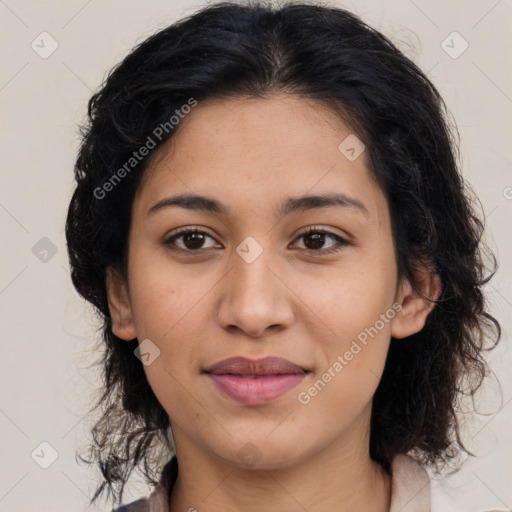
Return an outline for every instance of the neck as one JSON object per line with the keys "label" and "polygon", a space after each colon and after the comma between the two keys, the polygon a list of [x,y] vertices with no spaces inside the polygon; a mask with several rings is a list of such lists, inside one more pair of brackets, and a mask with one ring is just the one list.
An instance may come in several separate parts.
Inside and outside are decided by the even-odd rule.
{"label": "neck", "polygon": [[340,442],[326,446],[323,450],[288,467],[269,470],[260,470],[241,468],[199,449],[196,444],[182,437],[183,432],[173,428],[179,467],[178,476],[171,496],[170,511],[227,512],[238,512],[242,510],[293,512],[318,512],[328,510],[339,512],[358,510],[371,510],[375,512],[388,512],[391,500],[391,477],[369,457],[368,443]]}

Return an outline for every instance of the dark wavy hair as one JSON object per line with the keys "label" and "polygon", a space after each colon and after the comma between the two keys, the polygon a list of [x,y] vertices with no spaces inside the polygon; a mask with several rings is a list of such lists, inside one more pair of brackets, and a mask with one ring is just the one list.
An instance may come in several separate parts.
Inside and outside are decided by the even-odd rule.
{"label": "dark wavy hair", "polygon": [[[102,320],[102,390],[94,409],[101,407],[101,416],[94,425],[87,462],[98,464],[104,478],[90,503],[107,490],[121,502],[124,487],[133,469],[141,468],[148,483],[156,484],[161,459],[153,458],[159,446],[167,456],[173,453],[168,416],[147,381],[141,362],[134,355],[138,339],[126,342],[113,335],[105,282],[107,268],[117,269],[126,280],[128,239],[133,198],[150,157],[143,158],[104,194],[98,194],[156,129],[191,100],[219,99],[233,97],[268,97],[277,92],[319,101],[342,118],[366,145],[370,170],[385,194],[390,207],[399,276],[408,277],[415,286],[415,269],[426,263],[440,278],[443,290],[423,329],[405,340],[392,339],[384,371],[373,401],[370,435],[370,456],[389,472],[394,455],[411,452],[422,464],[433,464],[457,454],[448,447],[467,451],[459,436],[461,397],[474,395],[489,371],[483,352],[494,347],[501,336],[500,324],[488,311],[482,287],[496,272],[496,259],[482,240],[484,225],[476,209],[477,199],[459,172],[457,137],[440,94],[418,67],[381,34],[353,14],[336,7],[292,2],[239,4],[226,2],[212,4],[154,34],[139,45],[109,74],[99,91],[89,101],[87,123],[81,128],[82,141],[74,171],[77,185],[68,208],[66,235],[73,283],[80,295],[93,304]],[[162,145],[179,130],[179,125],[160,139]]]}

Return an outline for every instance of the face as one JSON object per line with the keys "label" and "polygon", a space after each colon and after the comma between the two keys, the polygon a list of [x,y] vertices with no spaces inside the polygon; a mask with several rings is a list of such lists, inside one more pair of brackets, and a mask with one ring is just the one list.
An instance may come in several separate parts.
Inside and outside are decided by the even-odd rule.
{"label": "face", "polygon": [[[381,377],[391,336],[404,337],[421,329],[428,311],[411,293],[411,286],[398,280],[389,209],[384,195],[369,172],[367,156],[354,138],[338,146],[354,132],[323,105],[297,97],[280,95],[264,99],[236,99],[199,103],[182,122],[174,138],[158,151],[140,186],[133,204],[129,243],[128,286],[109,278],[107,284],[115,334],[127,340],[137,337],[147,360],[144,369],[154,393],[169,415],[177,451],[181,446],[240,467],[283,468],[327,451],[348,454],[367,449],[372,398]],[[287,360],[219,366],[215,375],[206,372],[221,361],[236,357],[259,361],[267,357]],[[204,196],[207,200],[172,201],[178,195]],[[325,199],[309,200],[304,196],[320,196]]]}

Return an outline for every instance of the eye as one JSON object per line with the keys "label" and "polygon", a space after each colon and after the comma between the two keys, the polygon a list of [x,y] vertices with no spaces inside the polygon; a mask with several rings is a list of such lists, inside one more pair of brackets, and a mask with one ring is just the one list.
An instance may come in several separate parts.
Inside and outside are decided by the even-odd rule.
{"label": "eye", "polygon": [[[339,252],[343,246],[352,245],[347,240],[336,234],[324,229],[321,229],[315,226],[310,226],[297,237],[296,240],[303,239],[305,247],[300,249],[311,252],[321,254]],[[214,241],[213,237],[204,231],[193,227],[184,227],[179,229],[170,236],[163,240],[162,244],[179,253],[201,253],[206,250],[216,246],[204,247],[205,242],[208,238]],[[327,248],[321,249],[329,239],[334,242]]]}
{"label": "eye", "polygon": [[[340,251],[343,246],[352,245],[347,240],[336,234],[324,229],[321,229],[315,226],[310,226],[298,236],[296,240],[303,239],[306,245],[305,250],[312,252],[315,252],[323,254],[328,253],[332,253]],[[325,249],[320,248],[325,244],[327,239],[334,240],[334,244]]]}
{"label": "eye", "polygon": [[[208,233],[195,228],[186,227],[184,228],[179,228],[175,234],[164,239],[162,243],[166,246],[170,246],[171,249],[177,252],[188,253],[195,252],[199,253],[206,249],[203,245],[207,237],[214,240]],[[176,241],[181,241],[181,245]]]}

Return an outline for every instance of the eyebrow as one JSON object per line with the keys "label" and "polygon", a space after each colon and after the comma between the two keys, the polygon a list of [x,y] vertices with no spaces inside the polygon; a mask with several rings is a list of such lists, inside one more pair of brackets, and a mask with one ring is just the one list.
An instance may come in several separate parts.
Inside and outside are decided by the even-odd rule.
{"label": "eyebrow", "polygon": [[[320,195],[306,195],[298,197],[289,197],[283,201],[275,213],[277,217],[284,216],[301,211],[337,206],[348,207],[365,214],[369,216],[369,211],[362,202],[357,199],[341,193],[328,193]],[[166,208],[175,207],[179,207],[190,210],[200,211],[228,216],[231,211],[229,207],[223,203],[213,198],[201,195],[189,194],[180,194],[173,196],[167,197],[159,201],[155,204],[147,211],[147,215],[153,214]]]}

